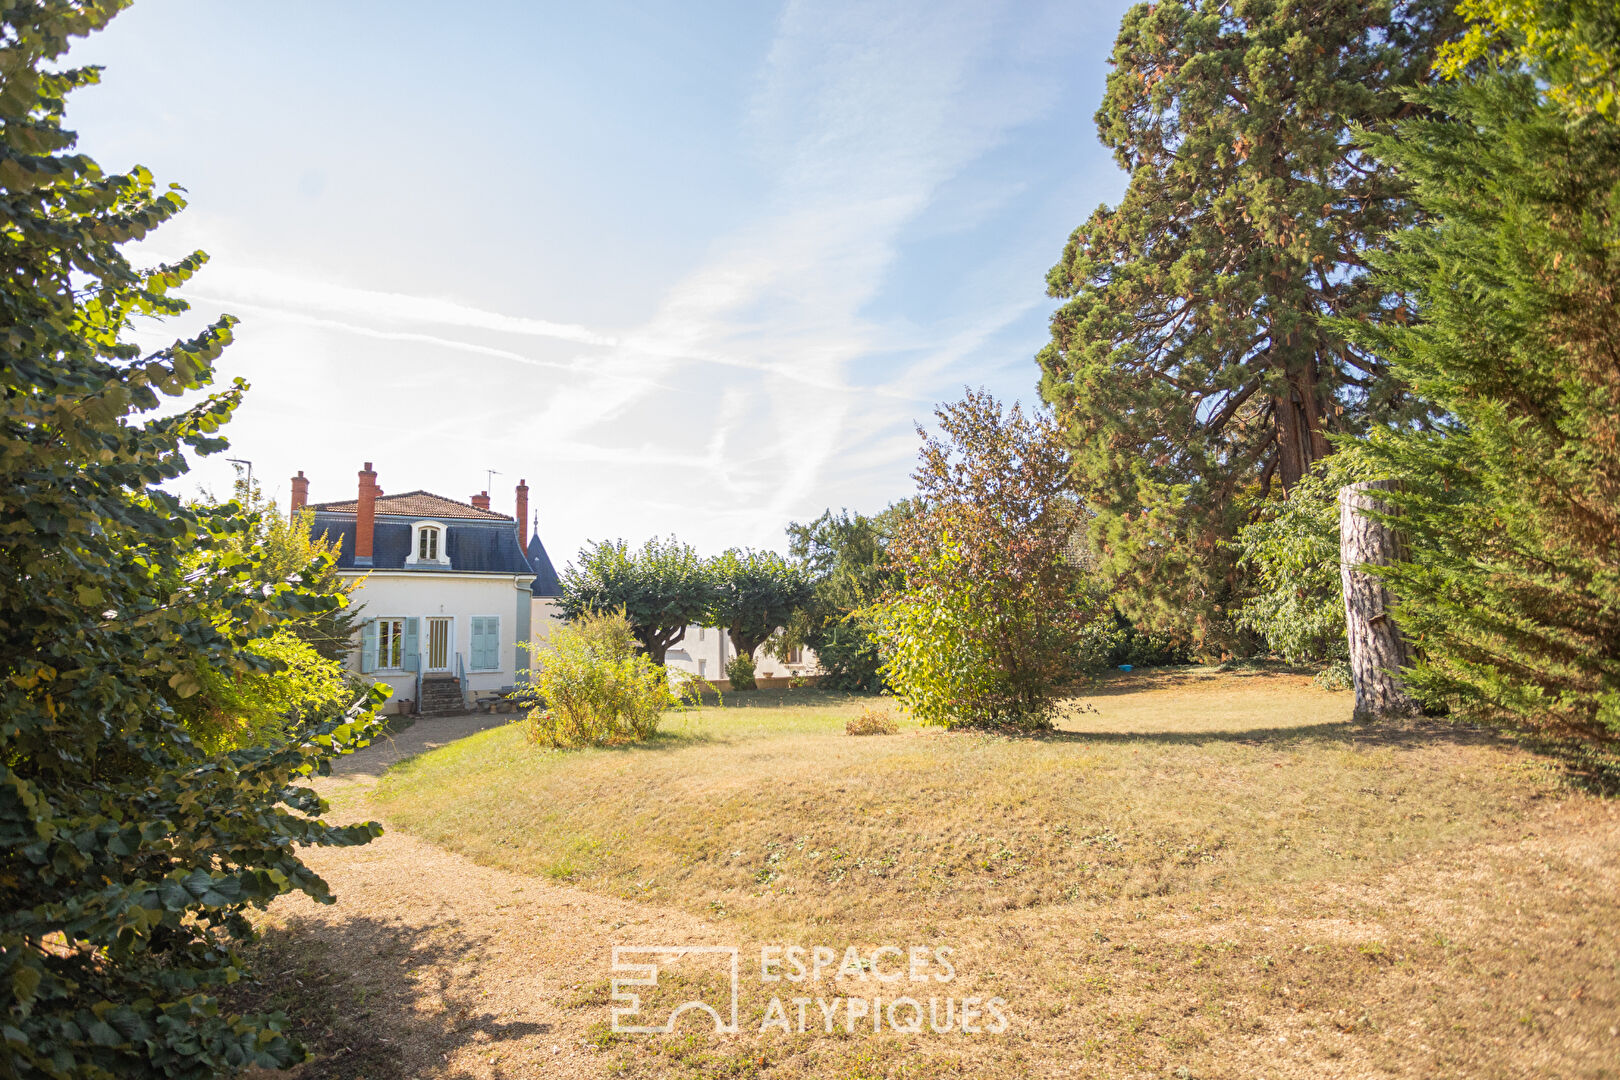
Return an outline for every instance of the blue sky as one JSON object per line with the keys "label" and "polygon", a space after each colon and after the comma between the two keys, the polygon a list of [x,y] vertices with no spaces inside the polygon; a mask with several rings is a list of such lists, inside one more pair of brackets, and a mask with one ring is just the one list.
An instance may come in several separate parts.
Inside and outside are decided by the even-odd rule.
{"label": "blue sky", "polygon": [[[204,248],[214,260],[187,292],[201,321],[227,310],[243,320],[221,370],[254,386],[228,433],[270,493],[286,500],[288,476],[304,469],[315,501],[352,497],[361,462],[373,461],[385,492],[426,489],[463,499],[492,481],[493,507],[511,513],[512,485],[526,477],[543,538],[560,564],[589,539],[673,533],[711,554],[734,544],[782,548],[784,523],[843,506],[871,512],[910,492],[916,424],[969,383],[1030,402],[1050,310],[1043,279],[1071,229],[1125,184],[1092,125],[1123,3],[447,4],[392,2],[226,4],[213,0],[141,0],[72,55],[107,67],[102,85],[76,94],[68,116],[85,149],[111,170],[139,163],[188,189],[190,209],[145,244],[150,259]],[[195,481],[226,491],[231,468],[218,458],[199,463]],[[141,335],[153,347],[186,326],[172,323]]]}

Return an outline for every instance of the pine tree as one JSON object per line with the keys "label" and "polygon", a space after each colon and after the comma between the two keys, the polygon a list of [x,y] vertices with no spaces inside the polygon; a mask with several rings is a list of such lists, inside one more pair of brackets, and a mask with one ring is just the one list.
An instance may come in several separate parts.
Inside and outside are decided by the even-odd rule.
{"label": "pine tree", "polygon": [[[1390,575],[1400,624],[1422,652],[1406,682],[1419,696],[1473,718],[1505,721],[1586,745],[1594,768],[1620,766],[1620,151],[1620,120],[1592,106],[1589,94],[1561,93],[1557,64],[1513,63],[1508,68],[1483,63],[1468,82],[1427,90],[1416,99],[1437,116],[1403,122],[1396,135],[1371,139],[1375,154],[1399,168],[1435,221],[1405,234],[1393,250],[1375,256],[1387,286],[1416,295],[1421,319],[1409,327],[1363,328],[1359,337],[1390,355],[1398,374],[1448,418],[1436,431],[1394,426],[1372,433],[1369,455],[1406,486],[1396,501],[1414,556]],[[1610,7],[1608,41],[1620,20]]]}
{"label": "pine tree", "polygon": [[[251,1065],[287,1067],[303,1057],[277,1017],[223,1012],[216,992],[244,974],[235,944],[253,933],[244,913],[292,890],[331,903],[328,886],[298,858],[299,846],[365,843],[381,831],[373,822],[336,828],[319,819],[326,806],[300,781],[370,733],[362,700],[348,713],[335,704],[273,745],[207,755],[189,735],[177,711],[212,679],[274,671],[274,662],[251,651],[290,616],[335,608],[342,600],[293,581],[266,582],[252,554],[232,547],[250,524],[238,505],[187,506],[158,486],[186,472],[186,453],[214,453],[244,385],[211,392],[215,360],[230,340],[232,320],[224,318],[194,337],[148,355],[122,339],[134,321],[187,310],[173,292],[203,265],[202,254],[151,270],[136,270],[119,248],[168,220],[184,206],[178,191],[157,189],[146,169],[110,175],[80,152],[61,123],[67,93],[98,80],[96,69],[50,70],[72,39],[102,28],[125,3],[38,0],[0,7],[0,544],[0,1072],[22,1078],[209,1077]],[[306,583],[325,569],[318,563],[302,569]]]}
{"label": "pine tree", "polygon": [[1167,1],[1132,7],[1123,20],[1097,125],[1131,180],[1119,207],[1101,207],[1072,236],[1048,280],[1050,294],[1066,301],[1052,318],[1052,341],[1041,353],[1042,393],[1068,424],[1082,495],[1096,516],[1089,533],[1126,614],[1150,628],[1177,628],[1211,652],[1233,645],[1232,610],[1247,592],[1231,541],[1254,499],[1293,485],[1330,451],[1333,433],[1361,431],[1370,415],[1404,415],[1409,404],[1382,360],[1321,323],[1324,316],[1371,317],[1399,305],[1387,287],[1368,278],[1362,252],[1415,215],[1402,182],[1354,143],[1352,124],[1379,129],[1410,108],[1395,90],[1423,79],[1450,22],[1443,0]]}

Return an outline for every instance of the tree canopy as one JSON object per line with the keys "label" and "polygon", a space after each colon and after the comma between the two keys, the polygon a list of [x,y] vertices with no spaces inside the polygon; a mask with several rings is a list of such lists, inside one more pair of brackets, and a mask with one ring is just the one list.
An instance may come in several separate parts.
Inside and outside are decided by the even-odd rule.
{"label": "tree canopy", "polygon": [[903,575],[895,570],[888,549],[896,527],[914,510],[910,500],[902,500],[871,517],[845,509],[835,513],[830,508],[813,521],[788,525],[790,556],[801,564],[812,581],[811,598],[789,625],[786,640],[813,648],[826,677],[823,684],[846,689],[877,690],[883,687],[878,650],[872,636],[874,628],[866,611],[886,591],[903,583]]}
{"label": "tree canopy", "polygon": [[315,702],[288,739],[209,754],[194,741],[179,713],[213,681],[274,672],[278,659],[261,648],[286,621],[341,606],[342,598],[310,586],[326,569],[319,558],[294,577],[271,581],[241,537],[254,526],[239,504],[188,506],[159,486],[187,472],[187,458],[224,449],[219,431],[241,399],[245,383],[213,390],[216,359],[231,339],[233,319],[223,317],[193,337],[146,355],[124,337],[136,320],[179,314],[188,306],[174,294],[206,261],[201,252],[149,270],[133,267],[120,246],[144,237],[184,207],[179,191],[159,188],[147,170],[105,174],[61,125],[68,93],[99,80],[96,68],[50,69],[75,38],[103,27],[125,3],[44,0],[0,9],[5,62],[0,67],[0,591],[0,992],[4,1073],[28,1078],[207,1077],[253,1065],[286,1068],[304,1057],[276,1016],[229,1014],[215,993],[244,974],[236,943],[252,935],[244,913],[292,890],[329,903],[333,894],[297,855],[300,846],[364,844],[381,831],[374,822],[335,827],[320,819],[326,806],[301,780],[373,731],[365,703]]}
{"label": "tree canopy", "polygon": [[672,536],[666,539],[652,538],[633,551],[623,540],[589,543],[561,575],[561,607],[565,618],[576,619],[586,614],[622,612],[628,620],[636,639],[653,662],[663,665],[668,649],[683,639],[687,626],[703,622],[715,603],[715,589],[708,569],[695,550]]}
{"label": "tree canopy", "polygon": [[726,629],[737,656],[752,657],[757,649],[786,627],[810,600],[812,585],[803,568],[774,552],[732,548],[709,562],[707,569],[714,591],[714,599],[708,615],[709,623]]}
{"label": "tree canopy", "polygon": [[1131,180],[1118,207],[1101,207],[1074,233],[1048,279],[1049,293],[1065,301],[1052,318],[1052,341],[1040,354],[1042,394],[1067,424],[1082,498],[1096,516],[1089,533],[1127,615],[1148,628],[1175,627],[1213,652],[1233,646],[1232,609],[1246,591],[1230,542],[1252,502],[1278,484],[1289,489],[1330,451],[1332,434],[1364,431],[1370,417],[1409,417],[1417,410],[1377,352],[1352,341],[1323,318],[1400,319],[1405,309],[1389,285],[1369,277],[1364,252],[1417,215],[1403,180],[1357,145],[1353,126],[1381,129],[1412,109],[1398,89],[1423,80],[1452,23],[1445,0],[1336,0],[1312,5],[1270,0],[1234,5],[1215,0],[1167,0],[1135,6],[1124,16],[1096,123]]}

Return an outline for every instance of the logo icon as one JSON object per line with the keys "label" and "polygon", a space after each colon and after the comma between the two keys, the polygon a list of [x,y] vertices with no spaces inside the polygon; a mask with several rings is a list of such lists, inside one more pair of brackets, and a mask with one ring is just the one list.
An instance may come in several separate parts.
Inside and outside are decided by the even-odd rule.
{"label": "logo icon", "polygon": [[[612,1009],[612,1032],[618,1034],[672,1034],[681,1015],[690,1010],[705,1012],[713,1018],[716,1033],[733,1034],[738,1032],[738,990],[739,950],[735,947],[713,946],[614,946],[612,950],[612,972],[626,976],[611,980],[611,999],[616,1003]],[[648,1018],[640,1016],[643,996],[634,988],[647,988],[648,994],[659,985],[660,964],[667,968],[679,964],[685,970],[688,958],[696,958],[700,967],[705,959],[711,969],[729,974],[729,1006],[724,1002],[713,1003],[702,1000],[689,1000],[681,1003],[672,1010],[663,1024],[633,1023]]]}

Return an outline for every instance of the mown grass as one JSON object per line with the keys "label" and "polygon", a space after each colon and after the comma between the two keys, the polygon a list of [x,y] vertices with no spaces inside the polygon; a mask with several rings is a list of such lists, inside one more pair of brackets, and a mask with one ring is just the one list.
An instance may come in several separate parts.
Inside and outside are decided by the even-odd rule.
{"label": "mown grass", "polygon": [[[372,796],[391,823],[484,861],[601,892],[681,907],[713,919],[747,951],[760,943],[951,944],[963,958],[959,993],[1001,994],[1018,1015],[1012,1030],[997,1038],[768,1036],[742,1051],[698,1037],[634,1042],[607,1037],[627,1074],[674,1075],[735,1052],[759,1075],[995,1075],[1172,1070],[1171,1075],[1374,1073],[1512,1075],[1533,1063],[1546,1075],[1601,1075],[1620,1050],[1609,1030],[1617,980],[1614,806],[1568,790],[1535,758],[1487,733],[1427,722],[1368,727],[1351,723],[1349,696],[1317,690],[1301,675],[1185,669],[1112,678],[1069,708],[1057,733],[1030,739],[921,730],[901,717],[896,736],[847,737],[843,726],[873,700],[802,691],[739,695],[676,720],[652,743],[622,749],[543,753],[525,744],[517,728],[494,729],[391,771]],[[755,986],[745,1009],[758,1019],[770,994]],[[828,980],[827,992],[857,993],[847,980]]]}

